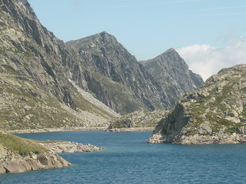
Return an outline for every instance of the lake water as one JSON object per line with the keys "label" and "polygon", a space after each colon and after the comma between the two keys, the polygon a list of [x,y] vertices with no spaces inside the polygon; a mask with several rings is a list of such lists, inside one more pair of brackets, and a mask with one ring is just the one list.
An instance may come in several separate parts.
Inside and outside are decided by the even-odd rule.
{"label": "lake water", "polygon": [[33,171],[25,173],[15,174],[8,174],[0,175],[0,183],[13,184],[65,184],[83,183],[88,184],[112,184],[132,184],[179,183],[235,183],[246,183],[246,144],[230,145],[193,145],[189,146],[185,145],[159,144],[148,144],[146,142],[151,134],[151,132],[105,133],[102,131],[86,131],[82,132],[69,132],[47,133],[25,134],[18,134],[22,137],[39,140],[58,140],[75,141],[85,144],[89,143],[97,146],[101,146],[106,149],[100,152],[86,153],[59,154],[74,165],[66,168],[58,169],[37,171]]}

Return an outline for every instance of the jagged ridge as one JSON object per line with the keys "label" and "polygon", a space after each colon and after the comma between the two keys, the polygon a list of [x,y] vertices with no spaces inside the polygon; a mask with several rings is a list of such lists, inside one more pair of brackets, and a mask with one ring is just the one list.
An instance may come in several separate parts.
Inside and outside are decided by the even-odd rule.
{"label": "jagged ridge", "polygon": [[202,86],[203,82],[202,78],[198,75],[189,70],[188,66],[185,62],[174,49],[170,49],[162,54],[152,59],[141,62],[147,70],[160,85],[162,88],[162,92],[166,94],[167,98],[166,99],[165,104],[168,104],[168,109],[173,108],[177,102],[183,95],[192,91],[201,86]]}

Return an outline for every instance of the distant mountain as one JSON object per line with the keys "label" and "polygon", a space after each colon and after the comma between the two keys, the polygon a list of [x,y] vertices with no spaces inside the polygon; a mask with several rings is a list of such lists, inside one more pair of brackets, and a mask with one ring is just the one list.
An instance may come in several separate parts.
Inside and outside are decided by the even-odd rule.
{"label": "distant mountain", "polygon": [[189,94],[187,94],[179,101],[174,109],[170,111],[168,116],[160,121],[149,141],[152,143],[165,143],[188,144],[221,144],[242,143],[246,143],[246,134],[245,136],[246,128],[246,110],[245,106],[246,102],[246,65],[238,65],[233,67],[221,70],[218,74],[211,77],[205,82],[203,86]]}
{"label": "distant mountain", "polygon": [[172,49],[154,59],[143,62],[144,66],[140,63],[117,41],[115,37],[105,32],[104,32],[74,41],[67,42],[66,45],[72,48],[75,48],[83,61],[83,65],[87,73],[85,76],[89,90],[95,94],[95,96],[116,111],[124,114],[132,112],[136,110],[152,110],[162,109],[164,110],[172,108],[182,95],[193,90],[203,83],[201,77],[189,71],[187,66],[182,58]]}
{"label": "distant mountain", "polygon": [[168,100],[169,108],[173,107],[177,102],[183,95],[192,91],[199,87],[204,83],[201,77],[189,70],[188,66],[185,62],[174,49],[170,49],[162,54],[152,59],[141,62],[145,67],[148,72],[153,76],[154,80],[158,82],[162,88],[163,93],[167,94]]}
{"label": "distant mountain", "polygon": [[69,42],[65,44],[71,48],[75,48],[77,53],[78,53],[83,61],[81,64],[85,71],[84,73],[88,88],[97,98],[116,111],[124,114],[142,109],[152,111],[156,109],[164,109],[168,108],[165,103],[166,96],[162,93],[161,88],[157,82],[152,77],[141,64],[137,62],[136,58],[129,53],[116,39],[115,37],[105,32],[104,32],[81,39]]}

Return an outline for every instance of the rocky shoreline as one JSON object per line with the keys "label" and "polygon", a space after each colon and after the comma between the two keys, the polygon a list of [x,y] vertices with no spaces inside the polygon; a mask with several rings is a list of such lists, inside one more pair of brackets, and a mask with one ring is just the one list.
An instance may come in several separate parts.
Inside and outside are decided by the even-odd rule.
{"label": "rocky shoreline", "polygon": [[[212,135],[199,135],[197,134],[193,136],[178,136],[174,138],[172,144],[192,145],[211,144],[233,144],[246,143],[246,135],[239,134],[233,133],[234,134],[230,134]],[[161,134],[153,134],[148,141],[148,143],[167,143],[167,139],[166,141]]]}
{"label": "rocky shoreline", "polygon": [[78,143],[74,142],[70,142],[58,141],[59,142],[39,143],[43,146],[46,147],[48,151],[47,151],[43,153],[29,153],[29,155],[22,156],[13,152],[0,144],[0,174],[11,173],[18,173],[31,171],[36,170],[50,169],[61,168],[67,167],[72,165],[71,163],[63,159],[61,156],[57,155],[57,153],[72,153],[91,152],[100,151],[105,149],[101,147],[97,147],[90,144],[85,145]]}
{"label": "rocky shoreline", "polygon": [[148,131],[153,131],[154,129],[154,127],[140,127],[138,128],[118,128],[106,129],[105,132],[133,132]]}
{"label": "rocky shoreline", "polygon": [[14,134],[25,133],[37,133],[54,132],[62,132],[79,131],[104,131],[108,128],[106,127],[64,127],[60,128],[51,128],[35,129],[30,129],[14,130],[7,130],[6,132]]}
{"label": "rocky shoreline", "polygon": [[68,128],[50,128],[36,129],[32,129],[14,130],[7,130],[6,132],[14,134],[29,133],[37,133],[54,132],[62,132],[79,131],[97,131],[114,132],[130,132],[147,131],[153,131],[154,129],[154,127],[146,127],[128,128],[116,128],[108,129],[108,127],[70,127]]}
{"label": "rocky shoreline", "polygon": [[50,150],[55,153],[76,153],[89,152],[93,152],[100,151],[104,149],[103,147],[97,147],[93,145],[90,144],[84,145],[80,143],[74,142],[65,142],[61,141],[63,142],[59,142],[43,143],[39,143],[42,145],[46,147]]}
{"label": "rocky shoreline", "polygon": [[70,166],[72,164],[65,160],[60,156],[50,151],[49,151],[42,153],[31,153],[28,155],[24,156],[14,153],[1,145],[0,146],[0,174],[11,173],[19,173],[37,170],[50,169],[61,168]]}

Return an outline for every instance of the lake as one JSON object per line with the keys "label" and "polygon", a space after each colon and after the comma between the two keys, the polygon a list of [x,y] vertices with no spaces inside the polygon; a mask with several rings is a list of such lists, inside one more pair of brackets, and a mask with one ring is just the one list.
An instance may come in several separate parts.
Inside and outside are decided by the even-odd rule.
{"label": "lake", "polygon": [[150,144],[146,143],[152,132],[133,132],[111,133],[105,133],[102,131],[82,131],[80,132],[66,132],[46,133],[18,134],[18,136],[31,139],[42,140],[60,140],[73,141],[85,144],[89,143],[98,146],[104,147],[106,149],[100,152],[86,153],[59,154],[64,158],[73,164],[73,166],[60,169],[45,170],[16,174],[6,174],[0,175],[0,183],[7,184],[56,184],[60,183],[69,184],[77,183],[94,184],[131,184],[180,183],[239,183],[246,183],[246,144],[228,145],[184,145],[162,144]]}

